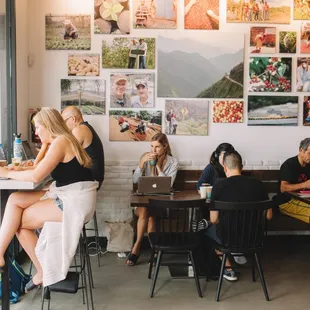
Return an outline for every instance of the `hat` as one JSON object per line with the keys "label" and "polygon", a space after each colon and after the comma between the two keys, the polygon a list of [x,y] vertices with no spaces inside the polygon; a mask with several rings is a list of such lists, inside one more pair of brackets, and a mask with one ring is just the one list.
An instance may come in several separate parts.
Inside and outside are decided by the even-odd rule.
{"label": "hat", "polygon": [[64,25],[68,25],[71,24],[71,20],[69,19],[65,19],[63,22]]}
{"label": "hat", "polygon": [[140,84],[141,85],[147,88],[148,86],[148,85],[146,80],[140,80],[135,83],[135,84],[137,88]]}
{"label": "hat", "polygon": [[112,77],[112,79],[114,83],[118,83],[118,82],[123,80],[127,82],[127,76],[123,74],[114,74]]}

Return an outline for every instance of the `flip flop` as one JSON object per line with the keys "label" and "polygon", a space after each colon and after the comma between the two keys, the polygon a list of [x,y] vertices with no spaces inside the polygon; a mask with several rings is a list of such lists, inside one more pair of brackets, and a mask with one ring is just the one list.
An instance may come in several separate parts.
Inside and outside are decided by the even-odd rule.
{"label": "flip flop", "polygon": [[[127,258],[126,265],[129,266],[135,266],[138,260],[140,255],[137,255],[130,252]],[[129,265],[128,262],[131,262]]]}

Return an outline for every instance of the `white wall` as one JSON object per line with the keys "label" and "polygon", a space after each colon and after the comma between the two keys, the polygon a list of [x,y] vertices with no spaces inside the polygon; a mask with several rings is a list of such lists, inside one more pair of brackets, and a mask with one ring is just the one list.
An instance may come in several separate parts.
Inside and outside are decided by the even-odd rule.
{"label": "white wall", "polygon": [[[195,162],[200,162],[199,166],[207,163],[211,153],[219,143],[226,141],[232,143],[241,153],[246,160],[282,160],[297,153],[299,141],[309,135],[309,129],[302,126],[302,93],[291,93],[300,96],[299,111],[299,127],[247,127],[245,111],[245,123],[241,124],[213,124],[210,111],[209,136],[205,137],[189,136],[191,137],[175,136],[169,137],[174,154],[181,160],[191,160]],[[67,61],[68,51],[45,51],[45,14],[71,14],[93,14],[93,1],[77,0],[28,0],[28,30],[29,40],[28,49],[35,57],[34,66],[28,70],[29,102],[30,107],[48,106],[60,109],[60,80],[67,77]],[[148,143],[126,142],[109,142],[108,121],[108,115],[86,117],[94,126],[103,140],[106,154],[108,160],[135,160],[150,147]],[[226,1],[221,1],[221,32],[237,32],[246,34],[245,67],[245,85],[247,85],[248,65],[248,50],[250,25],[242,24],[226,24]],[[101,53],[101,42],[105,35],[92,35],[92,53]],[[155,36],[164,30],[140,30],[132,30],[132,36]],[[276,25],[278,30],[299,30],[300,22],[295,21],[290,25]],[[109,98],[109,70],[101,70],[101,78],[107,79],[107,98]],[[296,54],[293,58],[293,86],[295,80]],[[157,99],[157,108],[164,109],[164,103],[163,99]],[[183,18],[179,18],[178,31],[183,31]],[[245,110],[247,106],[247,90],[244,94],[245,104]],[[201,31],[202,35],[208,35],[208,31]],[[179,7],[179,13],[183,13],[183,8]],[[176,30],[165,30],[171,32]],[[299,52],[299,41],[297,49]],[[109,106],[108,102],[107,111]]]}

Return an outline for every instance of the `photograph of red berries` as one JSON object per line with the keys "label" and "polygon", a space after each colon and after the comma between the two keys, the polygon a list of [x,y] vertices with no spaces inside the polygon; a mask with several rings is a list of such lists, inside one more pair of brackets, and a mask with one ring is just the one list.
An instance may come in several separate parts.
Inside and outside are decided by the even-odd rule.
{"label": "photograph of red berries", "polygon": [[216,123],[242,123],[243,121],[244,104],[243,100],[218,100],[220,101],[215,100],[214,102],[213,100],[213,122]]}
{"label": "photograph of red berries", "polygon": [[249,61],[249,79],[248,92],[290,92],[291,90],[292,58],[270,57],[251,57]]}

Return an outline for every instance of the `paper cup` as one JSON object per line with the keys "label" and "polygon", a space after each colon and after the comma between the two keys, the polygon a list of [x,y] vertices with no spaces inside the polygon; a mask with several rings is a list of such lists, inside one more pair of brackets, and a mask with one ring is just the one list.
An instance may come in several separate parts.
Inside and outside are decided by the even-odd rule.
{"label": "paper cup", "polygon": [[200,195],[202,199],[206,199],[207,197],[207,187],[205,186],[201,186],[200,189]]}
{"label": "paper cup", "polygon": [[212,188],[214,187],[210,186],[207,186],[206,189],[206,197],[207,199],[211,199]]}

